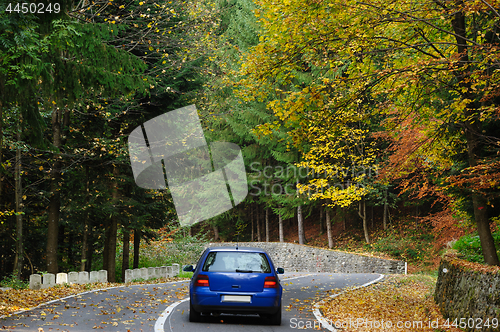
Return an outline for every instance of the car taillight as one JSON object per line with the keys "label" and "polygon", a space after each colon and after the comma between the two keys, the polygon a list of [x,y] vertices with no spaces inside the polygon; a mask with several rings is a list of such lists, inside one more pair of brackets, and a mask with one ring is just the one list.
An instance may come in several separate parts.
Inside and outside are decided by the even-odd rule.
{"label": "car taillight", "polygon": [[271,276],[267,277],[266,276],[264,283],[264,288],[277,288],[278,284],[276,278],[277,277]]}
{"label": "car taillight", "polygon": [[203,286],[208,287],[209,285],[209,280],[207,275],[198,275],[195,281],[194,286]]}

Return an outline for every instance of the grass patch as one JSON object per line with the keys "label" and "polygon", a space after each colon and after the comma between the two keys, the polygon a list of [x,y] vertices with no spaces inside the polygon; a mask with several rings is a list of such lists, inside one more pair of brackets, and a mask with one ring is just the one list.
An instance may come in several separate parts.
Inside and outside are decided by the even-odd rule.
{"label": "grass patch", "polygon": [[189,272],[181,271],[180,272],[178,276],[180,278],[186,278],[191,279],[193,275],[193,272]]}

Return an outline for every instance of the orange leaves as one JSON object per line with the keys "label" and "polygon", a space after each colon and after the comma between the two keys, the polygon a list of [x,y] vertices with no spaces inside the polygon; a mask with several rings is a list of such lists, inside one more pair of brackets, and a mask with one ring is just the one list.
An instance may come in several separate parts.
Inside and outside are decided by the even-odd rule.
{"label": "orange leaves", "polygon": [[500,161],[494,161],[492,162],[484,162],[476,166],[467,168],[462,170],[462,174],[448,177],[446,181],[448,184],[447,189],[472,189],[488,196],[488,192],[494,190],[489,195],[496,195],[495,191],[500,189]]}
{"label": "orange leaves", "polygon": [[[40,290],[21,289],[19,290],[11,289],[3,291],[0,291],[0,315],[8,315],[20,310],[24,310],[35,307],[45,302],[56,299],[79,293],[86,291],[89,286],[85,287],[84,285],[73,285],[70,287],[53,287],[48,289]],[[92,284],[96,288],[103,285],[101,284]]]}

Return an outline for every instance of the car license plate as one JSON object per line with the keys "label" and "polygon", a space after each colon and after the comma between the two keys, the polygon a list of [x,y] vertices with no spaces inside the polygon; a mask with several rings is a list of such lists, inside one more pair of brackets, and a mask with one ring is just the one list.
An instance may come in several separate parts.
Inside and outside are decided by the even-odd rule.
{"label": "car license plate", "polygon": [[251,301],[251,296],[241,295],[222,295],[222,302],[233,302],[246,303],[250,303]]}

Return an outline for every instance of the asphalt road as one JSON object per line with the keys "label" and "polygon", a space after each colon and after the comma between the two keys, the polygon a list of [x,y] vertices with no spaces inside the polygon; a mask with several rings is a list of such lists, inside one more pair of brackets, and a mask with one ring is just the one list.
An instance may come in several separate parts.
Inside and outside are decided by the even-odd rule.
{"label": "asphalt road", "polygon": [[208,317],[203,323],[192,323],[188,322],[189,302],[183,299],[188,298],[187,281],[162,284],[125,286],[105,290],[90,292],[58,301],[0,320],[0,331],[48,332],[53,331],[164,331],[182,331],[195,332],[204,330],[221,332],[228,331],[290,331],[319,325],[311,310],[314,303],[347,287],[361,285],[381,277],[377,274],[343,274],[321,273],[286,273],[280,277],[284,288],[283,299],[283,314],[281,326],[271,326],[266,320],[254,315],[221,315],[217,317]]}

